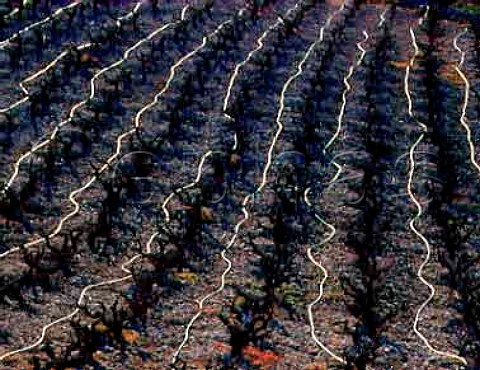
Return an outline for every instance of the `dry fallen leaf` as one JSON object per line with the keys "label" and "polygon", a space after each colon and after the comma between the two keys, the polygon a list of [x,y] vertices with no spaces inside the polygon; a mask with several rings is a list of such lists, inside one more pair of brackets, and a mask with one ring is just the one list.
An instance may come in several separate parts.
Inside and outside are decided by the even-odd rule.
{"label": "dry fallen leaf", "polygon": [[106,354],[99,350],[97,350],[92,356],[94,360],[103,365],[107,362],[108,359]]}
{"label": "dry fallen leaf", "polygon": [[270,351],[263,351],[253,346],[249,346],[244,349],[243,353],[248,360],[250,361],[252,365],[259,366],[263,369],[268,369],[275,365],[280,359],[280,356]]}
{"label": "dry fallen leaf", "polygon": [[201,210],[201,217],[202,221],[211,221],[213,218],[213,212],[211,208],[206,207],[202,207]]}
{"label": "dry fallen leaf", "polygon": [[328,365],[327,362],[323,361],[321,362],[316,362],[306,365],[303,370],[326,370],[328,369]]}
{"label": "dry fallen leaf", "polygon": [[122,337],[127,343],[132,344],[136,343],[138,340],[140,335],[139,334],[137,331],[128,329],[123,329],[122,332]]}
{"label": "dry fallen leaf", "polygon": [[406,69],[409,64],[409,60],[404,60],[406,61],[392,61],[389,63],[395,67],[395,68],[402,69]]}
{"label": "dry fallen leaf", "polygon": [[187,282],[191,284],[195,284],[198,283],[199,279],[198,275],[194,273],[188,272],[176,272],[175,275],[175,277],[179,280],[183,282]]}
{"label": "dry fallen leaf", "polygon": [[110,329],[105,325],[101,323],[96,323],[94,327],[94,330],[99,333],[104,334],[108,332],[109,332]]}
{"label": "dry fallen leaf", "polygon": [[223,342],[215,341],[214,340],[213,345],[214,350],[221,352],[223,352],[230,351],[231,347]]}
{"label": "dry fallen leaf", "polygon": [[235,166],[239,164],[241,159],[241,157],[240,156],[236,154],[232,154],[230,158],[230,164],[231,166]]}
{"label": "dry fallen leaf", "polygon": [[205,360],[201,360],[202,359],[198,360],[194,360],[188,365],[195,366],[193,367],[197,370],[205,370],[207,369],[206,365],[207,361]]}
{"label": "dry fallen leaf", "polygon": [[438,72],[440,77],[446,80],[454,85],[460,86],[464,84],[464,82],[458,73],[455,68],[457,64],[451,63],[445,63],[439,68]]}

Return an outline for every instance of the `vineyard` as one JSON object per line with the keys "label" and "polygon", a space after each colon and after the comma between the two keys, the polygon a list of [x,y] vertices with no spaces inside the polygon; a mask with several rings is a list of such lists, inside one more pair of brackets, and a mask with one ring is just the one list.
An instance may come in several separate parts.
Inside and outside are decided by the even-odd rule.
{"label": "vineyard", "polygon": [[1,1],[0,6],[0,370],[151,369],[419,370],[480,370],[480,89],[480,7],[469,1],[283,0],[111,0],[39,0]]}

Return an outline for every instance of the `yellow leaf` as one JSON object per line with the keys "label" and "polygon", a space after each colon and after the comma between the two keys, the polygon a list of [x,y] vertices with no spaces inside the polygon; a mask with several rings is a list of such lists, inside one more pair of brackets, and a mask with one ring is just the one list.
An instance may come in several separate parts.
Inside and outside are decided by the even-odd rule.
{"label": "yellow leaf", "polygon": [[213,214],[211,209],[207,207],[201,207],[201,217],[202,221],[211,221],[213,218]]}
{"label": "yellow leaf", "polygon": [[182,282],[187,282],[191,284],[195,284],[198,283],[199,279],[198,275],[194,273],[188,272],[179,272],[175,273],[176,278]]}
{"label": "yellow leaf", "polygon": [[102,323],[98,323],[94,325],[94,330],[99,333],[104,334],[108,332],[109,332],[110,329],[105,325]]}

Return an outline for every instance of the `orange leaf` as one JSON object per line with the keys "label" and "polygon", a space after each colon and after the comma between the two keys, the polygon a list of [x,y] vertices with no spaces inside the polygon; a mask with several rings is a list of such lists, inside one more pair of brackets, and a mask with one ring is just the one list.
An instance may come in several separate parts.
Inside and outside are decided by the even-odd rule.
{"label": "orange leaf", "polygon": [[256,366],[260,366],[265,369],[275,365],[280,359],[280,356],[270,351],[263,351],[253,346],[249,346],[244,349],[243,353],[249,360],[252,364]]}
{"label": "orange leaf", "polygon": [[225,351],[229,351],[231,347],[223,342],[215,341],[213,343],[213,348],[218,351],[225,352]]}
{"label": "orange leaf", "polygon": [[106,354],[105,354],[99,350],[98,350],[92,355],[93,359],[103,365],[107,360],[107,358]]}
{"label": "orange leaf", "polygon": [[136,331],[135,330],[123,329],[122,332],[122,336],[125,341],[130,344],[136,343],[139,337],[139,333]]}
{"label": "orange leaf", "polygon": [[194,366],[196,370],[206,370],[206,361],[204,360],[195,360],[193,361],[189,364]]}
{"label": "orange leaf", "polygon": [[455,85],[463,85],[464,83],[462,79],[458,73],[456,69],[456,65],[452,63],[447,63],[442,65],[439,69],[439,74],[442,78]]}
{"label": "orange leaf", "polygon": [[395,68],[400,69],[406,69],[410,62],[407,60],[403,61],[392,61],[389,63],[395,67]]}
{"label": "orange leaf", "polygon": [[328,368],[328,364],[325,362],[316,362],[309,364],[304,367],[304,370],[327,370]]}

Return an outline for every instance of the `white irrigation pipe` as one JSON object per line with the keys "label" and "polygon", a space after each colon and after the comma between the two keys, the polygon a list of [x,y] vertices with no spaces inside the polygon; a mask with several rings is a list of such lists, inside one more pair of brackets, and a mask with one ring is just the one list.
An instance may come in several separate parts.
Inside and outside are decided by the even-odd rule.
{"label": "white irrigation pipe", "polygon": [[[324,286],[328,277],[328,272],[321,262],[316,260],[312,253],[314,247],[310,246],[307,250],[307,255],[310,261],[318,268],[322,271],[323,275],[319,288],[319,295],[307,307],[310,330],[310,334],[315,343],[334,359],[342,364],[346,364],[345,360],[328,349],[319,339],[316,334],[316,330],[313,315],[313,307],[320,302],[323,296]],[[347,95],[351,90],[351,86],[348,81],[352,76],[354,72],[363,62],[366,52],[362,44],[368,41],[369,37],[368,33],[364,29],[363,33],[364,39],[360,42],[356,44],[361,53],[358,59],[349,69],[347,74],[343,80],[345,88],[342,94],[342,103],[337,121],[337,128],[333,136],[327,143],[323,149],[323,154],[326,154],[327,150],[336,140],[341,132],[347,101]],[[328,182],[329,186],[344,180],[338,178],[343,170],[343,166],[337,163],[335,159],[341,156],[355,153],[355,151],[348,151],[336,155],[331,161],[337,169],[337,171],[333,178]],[[318,246],[326,244],[335,236],[336,232],[335,226],[327,222],[314,211],[315,218],[325,226],[330,229],[328,236],[320,242]],[[304,200],[308,207],[313,210],[313,206],[308,198],[308,194],[311,188],[307,188],[304,193]],[[380,16],[379,28],[384,22],[387,9]]]}
{"label": "white irrigation pipe", "polygon": [[[403,192],[395,194],[394,194],[389,197],[392,198],[399,198],[406,197],[406,196],[410,197],[410,194],[407,192]],[[419,201],[420,204],[422,205],[426,205],[432,202],[433,200],[433,198],[426,198],[428,199],[422,202]]]}
{"label": "white irrigation pipe", "polygon": [[472,139],[472,133],[470,128],[468,124],[467,114],[467,110],[469,102],[470,88],[470,83],[468,79],[461,69],[463,65],[465,57],[466,52],[459,48],[457,43],[459,38],[467,32],[467,27],[462,32],[457,35],[454,40],[454,46],[457,51],[461,54],[461,59],[459,63],[455,66],[456,71],[462,79],[465,85],[464,101],[463,103],[462,112],[460,120],[461,124],[465,130],[468,144],[470,152],[470,160],[472,164],[480,174],[480,166],[476,160],[475,145]]}
{"label": "white irrigation pipe", "polygon": [[221,292],[225,286],[225,279],[232,266],[232,262],[226,255],[227,251],[233,246],[239,234],[241,227],[249,218],[249,214],[246,208],[251,199],[254,199],[255,194],[261,192],[267,183],[268,171],[272,164],[272,159],[274,148],[283,129],[283,125],[281,121],[284,109],[284,101],[286,92],[290,84],[303,73],[303,66],[317,44],[323,42],[324,34],[324,28],[329,26],[333,18],[344,9],[344,3],[342,6],[329,16],[325,24],[321,27],[319,37],[310,45],[300,63],[298,64],[296,73],[289,77],[282,89],[280,100],[280,106],[278,110],[276,119],[277,129],[270,146],[267,155],[267,162],[263,171],[262,180],[255,192],[250,194],[245,197],[242,203],[242,211],[245,217],[235,225],[233,235],[221,253],[222,259],[226,262],[227,266],[221,276],[221,282],[220,286],[197,301],[198,306],[198,310],[186,326],[184,334],[184,338],[172,357],[171,364],[176,363],[178,357],[189,338],[191,328],[201,315],[203,311],[204,304],[207,300]]}
{"label": "white irrigation pipe", "polygon": [[[94,97],[95,93],[95,81],[102,75],[111,69],[116,67],[121,64],[127,59],[131,52],[137,48],[144,42],[163,30],[163,29],[172,23],[168,23],[153,32],[130,48],[126,50],[122,57],[96,73],[95,74],[90,81],[90,94],[88,98],[77,103],[70,109],[67,119],[58,124],[51,133],[49,138],[35,145],[28,151],[20,156],[13,166],[14,167],[13,172],[9,179],[0,191],[1,193],[5,193],[12,185],[19,173],[21,164],[37,151],[51,143],[55,138],[61,127],[62,127],[71,122],[76,111]],[[29,97],[29,93],[22,84],[30,82],[54,66],[60,60],[68,54],[68,51],[64,51],[53,61],[44,68],[38,72],[22,81],[19,85],[27,96],[7,108],[0,110],[2,112],[12,109],[22,103],[28,101]],[[82,50],[91,46],[92,44],[88,43],[79,46],[76,50]],[[132,11],[123,17],[127,18],[139,10],[137,5]]]}
{"label": "white irrigation pipe", "polygon": [[[253,55],[257,52],[264,46],[263,41],[271,30],[283,22],[280,17],[279,20],[262,34],[257,41],[257,47],[248,53],[246,58],[235,66],[234,71],[230,77],[224,101],[223,108],[224,115],[229,119],[233,119],[226,112],[231,94],[231,91],[242,67],[249,62]],[[180,188],[173,192],[167,197],[162,206],[165,216],[166,222],[170,222],[170,215],[166,207],[176,193],[183,191],[194,186],[200,180],[202,167],[204,162],[213,153],[210,149],[202,156],[197,175],[197,179],[192,183]],[[296,3],[294,7],[288,10],[286,14],[287,15],[298,7],[298,3]],[[235,143],[233,149],[235,150],[238,144],[236,135],[234,135],[234,139]],[[244,14],[245,9],[240,9],[239,14],[240,15]],[[217,202],[224,198],[222,197]]]}
{"label": "white irrigation pipe", "polygon": [[[406,153],[404,153],[398,157],[394,163],[394,168],[396,168],[398,166],[399,162],[405,158],[408,158],[409,154],[408,150]],[[421,154],[434,156],[436,157],[437,155],[438,154],[427,151],[416,151],[416,155]]]}
{"label": "white irrigation pipe", "polygon": [[[70,203],[74,204],[74,210],[62,218],[57,225],[55,229],[47,238],[51,238],[59,234],[63,227],[63,224],[78,213],[80,209],[80,205],[75,198],[80,194],[87,189],[97,180],[99,175],[107,170],[110,166],[120,155],[122,142],[127,137],[135,133],[137,128],[141,126],[141,117],[147,110],[152,108],[157,103],[159,99],[168,89],[175,75],[175,70],[186,61],[200,51],[206,44],[208,39],[217,33],[227,24],[232,20],[228,20],[219,25],[215,30],[208,35],[203,37],[202,43],[193,50],[182,57],[175,63],[171,66],[169,76],[164,86],[159,93],[155,95],[152,101],[140,109],[137,113],[134,120],[135,128],[123,133],[116,138],[116,148],[114,154],[109,157],[104,165],[97,170],[95,175],[92,176],[85,184],[71,192],[68,197]],[[15,247],[1,254],[0,259],[23,248],[28,248],[44,242],[44,238],[39,238],[23,245],[23,247]],[[185,13],[182,10],[182,17]],[[168,28],[164,25],[163,29]],[[186,4],[184,11],[188,6]]]}
{"label": "white irrigation pipe", "polygon": [[[417,211],[416,215],[409,221],[409,226],[416,236],[421,240],[425,247],[426,251],[426,255],[417,272],[417,277],[430,291],[428,298],[421,304],[415,315],[413,326],[413,330],[429,350],[437,355],[455,360],[467,365],[467,362],[465,358],[455,354],[435,349],[430,343],[428,339],[422,334],[418,328],[421,313],[434,297],[436,292],[435,287],[424,278],[423,273],[425,266],[429,263],[432,251],[430,243],[426,238],[416,227],[415,223],[419,220],[423,213],[423,208],[421,204],[415,196],[413,192],[413,182],[415,170],[415,152],[416,148],[422,141],[427,130],[427,126],[417,120],[413,112],[413,104],[409,88],[409,83],[410,69],[413,67],[417,57],[420,53],[416,40],[414,31],[412,27],[409,28],[412,43],[414,50],[414,54],[410,60],[406,68],[404,83],[404,90],[408,103],[408,114],[419,126],[423,131],[411,147],[409,153],[410,165],[410,169],[408,178],[407,191],[410,197],[411,201],[415,204]],[[417,24],[421,25],[428,13],[428,6],[427,11]]]}
{"label": "white irrigation pipe", "polygon": [[[0,362],[18,353],[25,352],[30,350],[38,346],[44,341],[47,331],[52,327],[73,317],[81,310],[77,307],[74,311],[46,325],[42,329],[41,337],[31,345],[12,351],[0,356]],[[131,264],[143,255],[139,254],[133,257],[120,267],[123,271],[128,273],[128,275],[120,278],[110,280],[87,286],[83,289],[77,302],[77,306],[81,306],[85,296],[88,291],[98,287],[110,285],[128,280],[132,278],[132,272],[124,266]],[[212,151],[208,151],[202,158],[198,167],[198,173],[195,181],[181,188],[177,189],[177,192],[193,187],[197,184],[201,177],[202,167],[207,157],[211,155]],[[208,39],[215,34],[231,21],[231,20],[221,23],[213,32],[204,37],[200,48],[200,46],[194,49],[195,53],[205,46]],[[193,51],[178,60],[171,68],[171,72],[169,80],[166,86],[168,86],[174,75],[175,69],[187,59],[192,56],[194,53]],[[150,237],[146,247],[146,254],[151,254],[151,245],[159,233],[155,232]],[[171,197],[168,197],[162,206],[162,207],[167,216],[169,211],[166,208]],[[143,109],[138,113],[140,114],[146,111]],[[182,18],[186,14],[182,10]],[[165,87],[162,92],[166,91]],[[160,93],[155,96],[158,97]],[[184,10],[189,6],[187,5]],[[141,123],[136,120],[139,124]]]}
{"label": "white irrigation pipe", "polygon": [[[123,264],[121,266],[122,271],[126,272],[128,275],[119,278],[108,280],[98,283],[86,286],[81,292],[76,304],[78,306],[72,312],[46,325],[42,328],[40,337],[33,343],[24,347],[6,353],[0,356],[0,362],[16,354],[29,351],[41,345],[45,339],[48,330],[58,324],[66,321],[72,318],[78,314],[88,291],[101,287],[111,285],[129,280],[133,277],[132,272],[125,267],[129,265],[142,256],[139,253]],[[146,253],[151,254],[151,244],[154,238],[155,234],[153,234],[146,246]]]}
{"label": "white irrigation pipe", "polygon": [[170,215],[167,206],[172,199],[177,194],[193,187],[200,181],[202,174],[202,170],[204,163],[209,156],[214,152],[210,151],[207,151],[201,158],[200,162],[198,166],[197,176],[195,180],[193,182],[186,185],[177,189],[169,194],[163,203],[161,207],[165,215],[165,220],[168,224],[170,221]]}
{"label": "white irrigation pipe", "polygon": [[75,1],[67,5],[58,9],[54,12],[41,20],[27,26],[16,32],[11,36],[4,40],[0,41],[0,50],[4,49],[8,44],[17,37],[41,25],[46,23],[60,15],[66,10],[71,9],[76,7],[82,3],[82,1]]}
{"label": "white irrigation pipe", "polygon": [[[69,49],[63,51],[49,63],[48,62],[47,66],[41,69],[30,76],[22,80],[18,85],[22,91],[26,96],[5,108],[0,108],[0,113],[6,113],[12,110],[22,104],[26,102],[30,99],[30,93],[23,84],[33,81],[45,73],[56,65],[64,58],[69,54]],[[89,48],[94,45],[91,43],[85,43],[76,47],[76,50],[81,51]]]}
{"label": "white irrigation pipe", "polygon": [[[32,75],[22,80],[19,84],[19,86],[26,96],[5,108],[0,108],[0,113],[6,113],[29,100],[29,92],[23,85],[36,79],[55,66],[55,65],[69,54],[69,49],[63,51],[48,64],[48,65]],[[143,1],[139,1],[131,11],[124,15],[117,18],[116,23],[116,27],[121,27],[122,21],[127,20],[136,14],[142,5]],[[93,43],[83,43],[75,48],[79,51],[84,50],[88,48],[93,46]]]}
{"label": "white irrigation pipe", "polygon": [[[334,359],[342,364],[346,364],[345,360],[336,354],[334,353],[319,340],[316,334],[316,330],[312,311],[314,306],[322,299],[323,295],[325,282],[328,278],[328,272],[321,262],[317,261],[312,254],[313,247],[309,247],[307,250],[307,256],[314,265],[322,271],[323,277],[319,284],[319,293],[316,299],[308,304],[307,308],[310,330],[310,334],[315,343],[324,351]],[[315,218],[325,226],[330,229],[329,235],[317,245],[319,247],[329,242],[333,238],[336,233],[336,230],[334,226],[323,219],[315,212]],[[308,194],[311,188],[307,188],[304,193],[304,200],[308,207],[313,208],[312,204],[308,198]]]}
{"label": "white irrigation pipe", "polygon": [[[221,152],[217,151],[208,150],[201,158],[200,162],[197,169],[197,177],[193,182],[186,185],[182,187],[176,189],[168,195],[164,202],[163,202],[161,207],[165,215],[165,219],[167,223],[170,222],[170,215],[167,208],[168,203],[172,200],[174,196],[179,194],[179,193],[184,191],[197,185],[199,182],[203,173],[203,167],[205,162],[207,158],[215,154],[222,154]],[[226,186],[222,194],[218,199],[210,201],[210,204],[216,204],[222,201],[225,197],[227,192]],[[240,15],[246,10],[242,9],[239,12]]]}
{"label": "white irrigation pipe", "polygon": [[[19,353],[28,351],[40,345],[44,341],[47,331],[52,327],[60,323],[70,319],[79,313],[80,309],[78,307],[70,313],[48,324],[43,327],[39,339],[32,344],[10,352],[0,356],[0,361]],[[143,256],[141,254],[137,254],[121,265],[121,269],[129,275],[123,277],[109,280],[87,286],[83,289],[77,302],[77,307],[82,305],[87,292],[91,290],[99,287],[111,285],[131,279],[133,276],[131,271],[125,267]],[[206,158],[212,154],[211,152],[207,152],[202,158],[198,167],[196,179],[191,183],[177,189],[178,192],[195,186],[201,178],[202,168]],[[147,243],[145,253],[147,254],[151,254],[151,245],[159,234],[158,232],[154,232],[150,237]],[[171,197],[162,205],[162,207],[168,216],[168,211],[166,207]]]}
{"label": "white irrigation pipe", "polygon": [[[197,168],[197,175],[194,181],[188,184],[181,187],[177,188],[168,195],[164,201],[161,206],[165,216],[165,222],[168,223],[170,222],[170,214],[167,207],[175,195],[177,195],[182,192],[186,190],[194,187],[200,182],[203,172],[203,167],[206,160],[212,155],[220,152],[209,150],[204,154],[203,154],[200,160],[199,164]],[[210,203],[213,204],[220,202],[224,198],[226,194],[226,189],[220,198]],[[239,12],[243,12],[242,8]]]}
{"label": "white irrigation pipe", "polygon": [[[277,21],[264,32],[256,41],[257,47],[252,50],[248,53],[247,57],[235,66],[234,70],[229,80],[226,93],[224,98],[223,107],[223,112],[224,116],[228,119],[233,120],[231,116],[226,113],[231,95],[233,87],[239,74],[241,69],[249,62],[254,55],[264,47],[263,41],[273,29],[284,23],[283,19],[280,17],[278,17]],[[238,146],[238,138],[236,132],[234,135],[234,144],[231,150],[236,150]],[[299,3],[296,3],[295,6],[287,11],[285,16],[287,16],[298,7]]]}
{"label": "white irrigation pipe", "polygon": [[[278,17],[278,20],[263,33],[256,41],[257,47],[249,52],[246,58],[236,65],[228,83],[226,94],[224,98],[223,111],[226,117],[230,119],[232,118],[226,113],[231,95],[232,90],[240,71],[251,59],[256,53],[264,47],[263,41],[273,29],[278,27],[280,24],[284,24],[282,18]],[[296,3],[295,6],[287,11],[285,16],[287,16],[298,7],[299,3]]]}

